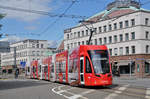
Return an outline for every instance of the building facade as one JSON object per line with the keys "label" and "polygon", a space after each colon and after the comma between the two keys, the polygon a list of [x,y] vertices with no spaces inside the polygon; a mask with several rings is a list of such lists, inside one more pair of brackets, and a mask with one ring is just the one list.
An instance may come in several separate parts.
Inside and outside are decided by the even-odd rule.
{"label": "building facade", "polygon": [[[94,31],[93,34],[90,44],[99,45],[107,45],[111,58],[111,62],[112,70],[114,71],[118,71],[121,76],[127,76],[146,77],[150,77],[150,11],[140,8],[140,4],[138,2],[131,0],[116,0],[108,5],[106,10],[99,13],[91,17],[90,18],[74,27],[64,30],[64,48],[66,49],[70,49],[79,45],[83,45],[88,44],[88,42],[91,31]],[[86,24],[88,28],[85,27]]]}
{"label": "building facade", "polygon": [[1,53],[1,65],[3,70],[9,72],[7,73],[11,73],[13,69],[14,68],[16,67],[21,69],[25,69],[27,70],[27,74],[30,74],[30,71],[29,67],[31,63],[31,61],[36,60],[42,61],[42,59],[46,57],[50,52],[51,54],[53,50],[54,50],[56,49],[52,49],[48,47],[48,41],[46,40],[38,40],[29,39],[21,41],[11,44],[10,45],[10,52],[8,53]]}

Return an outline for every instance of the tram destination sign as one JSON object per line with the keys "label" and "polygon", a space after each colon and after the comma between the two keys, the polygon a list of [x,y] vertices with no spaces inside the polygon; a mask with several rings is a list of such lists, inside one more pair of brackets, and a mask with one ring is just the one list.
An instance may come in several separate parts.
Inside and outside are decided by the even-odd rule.
{"label": "tram destination sign", "polygon": [[10,52],[10,49],[9,42],[5,41],[0,41],[0,53],[6,52]]}

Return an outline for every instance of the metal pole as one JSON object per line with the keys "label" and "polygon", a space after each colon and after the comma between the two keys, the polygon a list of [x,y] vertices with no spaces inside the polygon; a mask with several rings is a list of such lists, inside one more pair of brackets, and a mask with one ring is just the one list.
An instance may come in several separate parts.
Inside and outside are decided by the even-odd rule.
{"label": "metal pole", "polygon": [[16,47],[12,47],[14,48],[14,70],[16,67]]}
{"label": "metal pole", "polygon": [[130,63],[130,78],[131,76],[131,61]]}
{"label": "metal pole", "polygon": [[91,39],[94,31],[92,29],[90,32],[89,42],[88,40],[88,45],[90,45]]}

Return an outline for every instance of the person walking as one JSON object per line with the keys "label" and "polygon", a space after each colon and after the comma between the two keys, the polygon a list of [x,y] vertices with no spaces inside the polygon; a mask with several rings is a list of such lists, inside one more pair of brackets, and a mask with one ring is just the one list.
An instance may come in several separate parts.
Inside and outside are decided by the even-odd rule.
{"label": "person walking", "polygon": [[19,74],[19,70],[18,67],[15,71],[15,79],[17,79]]}

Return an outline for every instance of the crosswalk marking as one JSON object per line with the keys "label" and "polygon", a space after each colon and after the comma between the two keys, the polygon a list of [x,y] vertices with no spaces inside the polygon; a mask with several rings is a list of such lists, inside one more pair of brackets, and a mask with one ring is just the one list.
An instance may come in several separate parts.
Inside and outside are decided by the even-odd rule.
{"label": "crosswalk marking", "polygon": [[107,99],[113,99],[117,96],[119,96],[117,95],[123,92],[121,91],[123,91],[130,85],[125,85],[122,87],[118,88],[118,90],[111,94],[110,94],[106,97],[104,98]]}
{"label": "crosswalk marking", "polygon": [[147,88],[146,94],[145,98],[150,99],[150,88]]}

